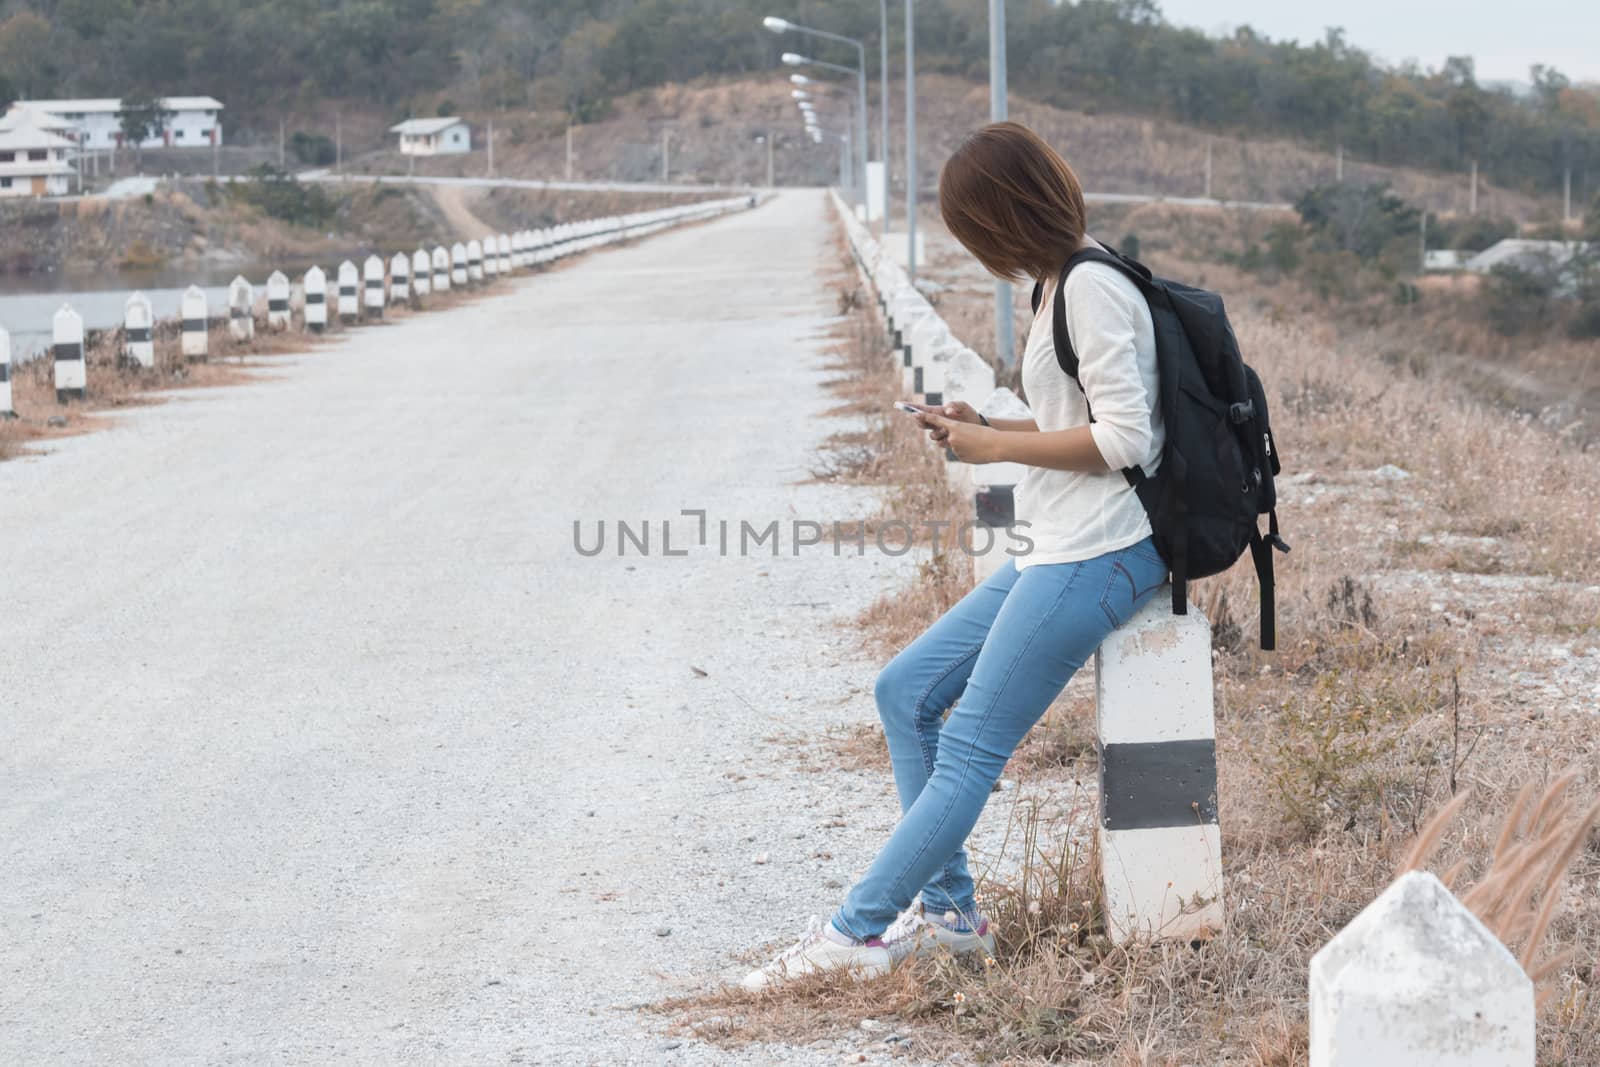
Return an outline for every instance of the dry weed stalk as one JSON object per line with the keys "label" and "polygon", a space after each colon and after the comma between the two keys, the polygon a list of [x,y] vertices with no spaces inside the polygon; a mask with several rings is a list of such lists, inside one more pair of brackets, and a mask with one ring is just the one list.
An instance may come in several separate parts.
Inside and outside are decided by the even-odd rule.
{"label": "dry weed stalk", "polygon": [[[1559,971],[1575,954],[1565,950],[1539,960],[1539,952],[1559,904],[1569,867],[1600,815],[1600,802],[1590,806],[1575,819],[1569,818],[1575,806],[1565,795],[1578,777],[1574,770],[1556,777],[1541,793],[1531,781],[1519,791],[1499,831],[1488,867],[1460,900],[1508,948],[1520,941],[1519,962],[1536,986]],[[1463,791],[1429,819],[1396,873],[1423,868],[1435,851],[1448,828],[1471,794]],[[1451,889],[1468,864],[1465,859],[1448,868],[1441,880]],[[1554,990],[1540,991],[1537,1002],[1542,1005]]]}

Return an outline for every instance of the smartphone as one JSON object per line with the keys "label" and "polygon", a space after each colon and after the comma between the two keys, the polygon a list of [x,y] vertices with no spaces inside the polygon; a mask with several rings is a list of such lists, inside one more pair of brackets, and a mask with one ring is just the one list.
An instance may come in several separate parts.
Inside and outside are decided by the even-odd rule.
{"label": "smartphone", "polygon": [[908,403],[896,401],[893,405],[898,409],[913,416],[924,414],[920,409]]}

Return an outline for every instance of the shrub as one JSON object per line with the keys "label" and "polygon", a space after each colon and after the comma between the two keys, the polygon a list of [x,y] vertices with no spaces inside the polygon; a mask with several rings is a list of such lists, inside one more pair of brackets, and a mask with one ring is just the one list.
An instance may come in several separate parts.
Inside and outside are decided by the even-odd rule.
{"label": "shrub", "polygon": [[296,130],[289,139],[289,148],[299,162],[310,165],[321,166],[334,163],[336,158],[336,148],[332,140],[325,135]]}
{"label": "shrub", "polygon": [[304,184],[270,164],[262,164],[250,172],[250,180],[232,182],[228,186],[229,195],[239,201],[255,207],[270,217],[294,224],[320,229],[326,227],[336,214],[336,204],[320,186]]}

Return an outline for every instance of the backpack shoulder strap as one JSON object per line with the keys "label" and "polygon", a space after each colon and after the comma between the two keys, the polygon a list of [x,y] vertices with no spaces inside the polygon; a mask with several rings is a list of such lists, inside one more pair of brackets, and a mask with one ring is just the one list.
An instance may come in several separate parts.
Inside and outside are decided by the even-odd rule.
{"label": "backpack shoulder strap", "polygon": [[[1066,374],[1076,381],[1078,377],[1079,361],[1072,347],[1066,320],[1065,297],[1064,292],[1067,278],[1076,267],[1089,262],[1103,263],[1116,269],[1130,279],[1144,293],[1153,282],[1148,269],[1110,249],[1084,248],[1073,254],[1062,268],[1054,294],[1052,308],[1052,339],[1058,363]],[[1042,287],[1036,283],[1033,304],[1036,312],[1042,293]]]}
{"label": "backpack shoulder strap", "polygon": [[[1052,304],[1052,340],[1058,363],[1063,371],[1077,384],[1084,397],[1089,421],[1094,422],[1094,414],[1078,374],[1080,361],[1072,347],[1066,320],[1064,289],[1069,274],[1082,263],[1097,262],[1112,266],[1131,279],[1143,294],[1151,283],[1150,271],[1135,261],[1129,260],[1109,248],[1083,248],[1071,256],[1060,272]],[[1137,489],[1146,481],[1141,467],[1133,466],[1121,470],[1129,485]],[[1042,285],[1036,283],[1033,301],[1036,311],[1042,294]]]}

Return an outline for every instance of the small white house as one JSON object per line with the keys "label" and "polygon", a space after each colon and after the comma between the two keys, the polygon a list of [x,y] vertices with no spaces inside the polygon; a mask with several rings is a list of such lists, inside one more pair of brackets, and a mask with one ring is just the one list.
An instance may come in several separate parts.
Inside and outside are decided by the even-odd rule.
{"label": "small white house", "polygon": [[[105,149],[125,146],[125,139],[121,128],[122,100],[118,98],[52,99],[19,102],[13,107],[47,112],[72,125],[77,132],[76,140],[84,149]],[[146,138],[141,147],[210,147],[223,141],[220,120],[221,102],[209,96],[164,97],[160,102],[167,113],[164,128],[159,134]]]}
{"label": "small white house", "polygon": [[58,135],[20,121],[0,131],[0,197],[64,195],[69,192],[69,180],[75,172],[67,160],[67,153],[75,149],[72,142]]}
{"label": "small white house", "polygon": [[402,154],[417,156],[426,156],[467,153],[471,148],[471,132],[467,123],[455,116],[427,119],[409,119],[390,128],[390,132],[399,134],[399,149]]}

